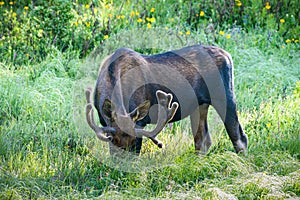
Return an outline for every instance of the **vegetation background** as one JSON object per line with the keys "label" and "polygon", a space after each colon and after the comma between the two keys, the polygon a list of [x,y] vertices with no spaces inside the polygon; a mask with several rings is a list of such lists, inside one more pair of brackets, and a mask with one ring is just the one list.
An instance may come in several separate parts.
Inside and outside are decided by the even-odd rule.
{"label": "vegetation background", "polygon": [[[23,0],[25,1],[0,1],[0,199],[81,199],[85,198],[132,199],[159,198],[176,199],[280,199],[300,197],[300,65],[299,43],[300,2],[296,0],[252,0],[248,1],[180,0],[151,1],[147,0],[107,1]],[[159,150],[146,140],[140,157],[134,159],[130,156],[120,159],[109,156],[107,145],[97,140],[86,124],[83,116],[84,106],[84,88],[95,83],[101,59],[119,47],[128,47],[145,54],[157,53],[196,43],[207,45],[216,45],[230,52],[235,64],[235,90],[241,122],[249,139],[249,152],[245,155],[236,155],[221,122],[213,109],[210,110],[209,127],[211,131],[214,143],[207,155],[200,157],[194,154],[190,126],[187,120],[175,123],[172,130],[166,128],[159,138],[166,144],[165,149]]]}

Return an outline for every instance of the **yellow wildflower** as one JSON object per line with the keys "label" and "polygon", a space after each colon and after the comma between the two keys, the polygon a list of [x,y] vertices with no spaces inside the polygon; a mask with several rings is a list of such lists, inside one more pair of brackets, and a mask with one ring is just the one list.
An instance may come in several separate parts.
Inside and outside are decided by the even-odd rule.
{"label": "yellow wildflower", "polygon": [[205,14],[204,11],[200,11],[200,15],[202,18]]}
{"label": "yellow wildflower", "polygon": [[146,19],[147,21],[152,23],[155,22],[155,18],[153,17],[151,18],[147,17]]}
{"label": "yellow wildflower", "polygon": [[4,5],[6,3],[2,1],[0,2],[0,6]]}
{"label": "yellow wildflower", "polygon": [[139,16],[140,13],[139,12],[135,12],[135,15],[138,16]]}
{"label": "yellow wildflower", "polygon": [[103,39],[105,40],[109,38],[109,35],[104,35]]}
{"label": "yellow wildflower", "polygon": [[285,23],[285,19],[280,19],[280,23]]}
{"label": "yellow wildflower", "polygon": [[15,3],[11,1],[10,0],[9,5],[13,5]]}
{"label": "yellow wildflower", "polygon": [[150,17],[150,22],[152,22],[152,23],[156,21],[154,17],[152,17],[151,19]]}
{"label": "yellow wildflower", "polygon": [[13,17],[16,17],[17,15],[14,11],[12,14]]}
{"label": "yellow wildflower", "polygon": [[267,123],[266,125],[268,129],[269,128],[271,127],[271,123]]}
{"label": "yellow wildflower", "polygon": [[300,41],[296,39],[295,42],[296,43],[298,43]]}
{"label": "yellow wildflower", "polygon": [[89,28],[91,24],[89,23],[91,22],[85,22],[86,27],[88,27]]}
{"label": "yellow wildflower", "polygon": [[284,42],[289,43],[292,41],[289,39],[288,39]]}
{"label": "yellow wildflower", "polygon": [[131,11],[130,17],[132,17],[136,14],[135,13],[134,11]]}
{"label": "yellow wildflower", "polygon": [[180,35],[184,34],[180,31],[177,33]]}
{"label": "yellow wildflower", "polygon": [[78,21],[76,21],[75,23],[74,21],[75,26],[78,26]]}
{"label": "yellow wildflower", "polygon": [[138,24],[139,23],[143,22],[143,19],[139,18],[140,19],[137,19]]}
{"label": "yellow wildflower", "polygon": [[191,34],[189,30],[188,32],[187,30],[186,35],[190,35]]}
{"label": "yellow wildflower", "polygon": [[108,15],[108,18],[112,18],[112,14],[110,12]]}
{"label": "yellow wildflower", "polygon": [[119,18],[122,16],[118,15],[116,17],[117,19],[121,19]]}
{"label": "yellow wildflower", "polygon": [[147,28],[151,28],[152,27],[150,23],[148,23],[147,26]]}
{"label": "yellow wildflower", "polygon": [[224,31],[220,31],[219,34],[223,36],[225,34]]}
{"label": "yellow wildflower", "polygon": [[150,10],[151,13],[154,13],[155,12],[155,8],[152,7]]}
{"label": "yellow wildflower", "polygon": [[29,8],[30,7],[26,6],[25,5],[24,10],[28,10]]}
{"label": "yellow wildflower", "polygon": [[239,7],[243,6],[242,5],[242,4],[239,0],[236,5]]}
{"label": "yellow wildflower", "polygon": [[265,7],[268,11],[271,7],[269,2],[266,2],[266,3]]}
{"label": "yellow wildflower", "polygon": [[284,45],[281,46],[284,50],[285,46]]}
{"label": "yellow wildflower", "polygon": [[228,33],[226,36],[227,39],[230,39],[231,37],[230,33],[229,35]]}
{"label": "yellow wildflower", "polygon": [[123,15],[121,15],[121,19],[124,19],[126,17]]}
{"label": "yellow wildflower", "polygon": [[104,8],[109,9],[110,7],[110,5],[108,4],[104,6],[106,7]]}
{"label": "yellow wildflower", "polygon": [[85,6],[86,9],[89,9],[90,7],[89,3],[88,5],[87,3]]}

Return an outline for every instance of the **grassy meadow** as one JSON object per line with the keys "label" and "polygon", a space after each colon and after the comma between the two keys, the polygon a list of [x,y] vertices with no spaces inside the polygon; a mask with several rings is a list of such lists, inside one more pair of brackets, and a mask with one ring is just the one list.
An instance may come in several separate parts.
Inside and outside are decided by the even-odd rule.
{"label": "grassy meadow", "polygon": [[[196,5],[195,1],[177,3],[170,0],[164,4],[154,1],[148,4],[129,1],[125,3],[106,1],[73,1],[74,11],[64,1],[53,1],[51,5],[60,2],[59,8],[68,10],[63,15],[64,19],[74,16],[70,21],[69,28],[60,28],[65,32],[47,32],[47,27],[38,27],[30,33],[17,32],[13,27],[10,40],[6,41],[1,34],[0,55],[0,199],[277,199],[300,198],[300,58],[299,31],[299,22],[296,17],[292,20],[291,13],[286,13],[277,19],[275,2],[263,3],[254,0],[245,5],[240,1],[236,1],[232,10],[234,18],[223,15],[224,24],[220,23],[219,15],[213,9],[209,9],[212,3]],[[98,140],[85,121],[85,102],[84,89],[88,86],[94,86],[101,61],[104,57],[119,47],[127,47],[146,54],[157,53],[195,44],[220,46],[231,54],[234,62],[235,92],[237,100],[240,121],[249,140],[249,151],[241,156],[236,154],[220,119],[212,107],[209,112],[209,129],[212,135],[213,145],[205,156],[195,155],[189,119],[174,123],[172,129],[166,127],[158,137],[166,146],[160,150],[145,138],[140,157],[124,154],[120,156],[109,156],[108,145]],[[49,12],[41,5],[15,8],[15,3],[0,1],[0,8],[3,12],[1,26],[10,23],[22,30],[30,31],[28,23],[43,26],[29,17],[27,22],[23,15],[32,16]],[[256,9],[257,25],[250,21],[255,17],[249,15],[248,22],[237,20],[242,12],[251,12]],[[73,37],[57,38],[57,44],[53,44],[53,34],[64,36],[69,31],[74,33]],[[12,19],[5,22],[3,13]],[[194,3],[195,13],[191,8],[190,3]],[[174,11],[165,8],[174,6]],[[296,1],[291,1],[293,5],[297,5]]]}

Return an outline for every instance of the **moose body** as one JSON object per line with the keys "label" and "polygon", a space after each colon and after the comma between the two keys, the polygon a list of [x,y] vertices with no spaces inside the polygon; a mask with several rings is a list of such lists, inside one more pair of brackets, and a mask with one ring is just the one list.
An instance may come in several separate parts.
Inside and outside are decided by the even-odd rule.
{"label": "moose body", "polygon": [[[211,145],[211,139],[207,124],[207,113],[210,105],[214,107],[224,123],[227,132],[237,153],[247,149],[247,137],[244,133],[238,119],[233,82],[233,63],[230,54],[218,47],[195,45],[176,50],[154,55],[144,55],[129,49],[123,48],[117,50],[106,58],[103,62],[100,70],[94,93],[94,105],[98,113],[102,129],[94,123],[91,95],[91,89],[87,90],[86,95],[88,104],[86,113],[89,125],[96,133],[99,139],[110,142],[110,146],[115,146],[139,153],[142,145],[142,136],[148,137],[161,148],[162,144],[155,136],[162,130],[166,123],[176,122],[190,115],[192,131],[194,138],[195,150],[205,153]],[[142,129],[148,124],[158,124],[153,131],[146,131]]]}

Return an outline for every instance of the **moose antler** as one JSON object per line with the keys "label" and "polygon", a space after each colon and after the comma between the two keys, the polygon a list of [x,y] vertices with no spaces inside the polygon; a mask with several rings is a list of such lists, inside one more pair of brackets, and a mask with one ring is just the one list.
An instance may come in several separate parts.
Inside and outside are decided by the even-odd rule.
{"label": "moose antler", "polygon": [[116,130],[114,128],[110,127],[105,127],[101,128],[95,124],[94,117],[94,112],[91,99],[91,94],[92,90],[89,86],[86,91],[86,98],[87,102],[86,109],[86,115],[87,121],[89,125],[94,131],[99,139],[106,142],[112,141],[113,138],[110,136],[105,136],[104,133],[114,133]]}
{"label": "moose antler", "polygon": [[168,94],[160,90],[156,91],[156,95],[158,102],[158,115],[157,124],[155,128],[151,131],[147,131],[142,129],[135,129],[135,133],[137,137],[145,136],[146,137],[150,138],[157,146],[161,148],[162,146],[162,142],[161,142],[155,138],[157,135],[174,116],[179,106],[180,105],[176,102],[171,103],[173,98],[172,94]]}

